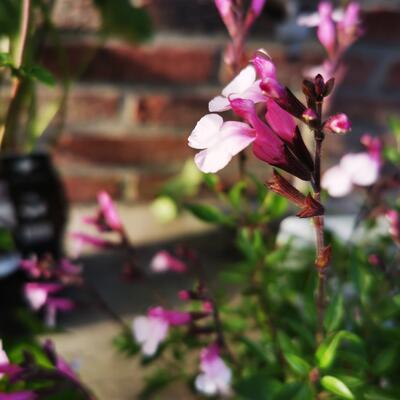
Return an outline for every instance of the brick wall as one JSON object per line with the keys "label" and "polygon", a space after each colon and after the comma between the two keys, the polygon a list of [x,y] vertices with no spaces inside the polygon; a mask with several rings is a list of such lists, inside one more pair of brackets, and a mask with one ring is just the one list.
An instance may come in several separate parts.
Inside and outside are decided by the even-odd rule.
{"label": "brick wall", "polygon": [[[168,0],[168,7],[164,7],[167,0],[152,0],[149,7],[157,28],[154,40],[144,45],[133,45],[117,40],[108,40],[100,46],[90,33],[98,27],[99,19],[89,0],[59,0],[55,13],[55,20],[65,33],[63,43],[67,56],[67,68],[73,75],[85,64],[79,79],[71,90],[63,135],[54,152],[71,200],[81,202],[91,202],[99,189],[105,188],[114,196],[125,201],[135,201],[151,197],[163,181],[180,169],[181,162],[192,154],[186,143],[187,136],[198,119],[207,112],[207,101],[220,91],[221,55],[227,38],[210,0]],[[346,77],[336,96],[334,108],[348,113],[354,123],[354,131],[350,137],[328,141],[327,151],[331,155],[348,146],[356,146],[358,136],[365,130],[378,134],[384,134],[388,115],[400,112],[400,11],[397,1],[390,2],[391,10],[382,9],[377,2],[369,1],[364,14],[366,34],[347,57],[348,69]],[[277,64],[281,80],[290,86],[298,84],[297,76],[306,66],[317,63],[323,55],[321,47],[311,39],[305,41],[293,57],[292,47],[278,40],[275,31],[283,16],[278,0],[272,1],[257,25],[249,43],[249,49],[266,48]],[[60,72],[55,49],[48,45],[42,55],[43,62],[56,74]],[[312,8],[314,1],[309,1],[305,4]]]}

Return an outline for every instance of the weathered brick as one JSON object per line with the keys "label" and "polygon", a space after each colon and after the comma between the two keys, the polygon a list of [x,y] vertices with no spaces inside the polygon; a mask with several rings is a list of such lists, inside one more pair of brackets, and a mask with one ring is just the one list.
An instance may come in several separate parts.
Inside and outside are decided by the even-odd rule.
{"label": "weathered brick", "polygon": [[82,122],[89,122],[103,120],[117,117],[121,102],[121,95],[116,93],[114,94],[107,93],[103,91],[87,91],[83,90],[72,92],[68,99],[67,112],[67,122],[71,123]]}
{"label": "weathered brick", "polygon": [[142,123],[153,123],[164,124],[173,126],[192,127],[204,115],[208,112],[208,103],[211,97],[197,96],[180,96],[164,94],[148,95],[141,97],[135,106],[134,112],[135,114],[135,119]]}
{"label": "weathered brick", "polygon": [[63,175],[62,179],[65,186],[67,196],[70,202],[91,202],[96,200],[96,197],[99,191],[104,190],[106,191],[115,199],[119,198],[121,193],[119,181],[115,178],[109,177],[89,176],[68,175]]}
{"label": "weathered brick", "polygon": [[214,80],[216,75],[215,68],[215,59],[219,53],[215,46],[184,46],[179,43],[167,45],[155,45],[138,46],[120,43],[110,43],[97,49],[95,44],[74,42],[74,44],[64,44],[67,61],[62,68],[58,55],[57,50],[51,47],[46,47],[42,54],[42,63],[56,75],[62,75],[63,68],[67,69],[68,73],[74,76],[86,65],[81,79],[87,81],[132,82],[170,83],[181,84],[196,84],[208,82]]}
{"label": "weathered brick", "polygon": [[87,135],[67,135],[62,137],[56,149],[56,153],[63,155],[68,155],[80,160],[91,162],[106,164],[125,165],[136,165],[147,164],[149,165],[166,163],[182,160],[189,156],[191,152],[187,145],[187,137],[177,137],[172,135],[159,137],[151,136],[147,137],[139,136],[100,137],[93,134]]}

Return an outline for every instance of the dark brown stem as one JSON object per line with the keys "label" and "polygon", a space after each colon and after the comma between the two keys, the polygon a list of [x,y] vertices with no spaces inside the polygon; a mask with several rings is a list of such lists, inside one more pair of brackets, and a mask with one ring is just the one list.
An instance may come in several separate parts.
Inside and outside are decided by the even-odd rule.
{"label": "dark brown stem", "polygon": [[[314,163],[315,167],[314,176],[314,199],[320,203],[321,181],[321,165],[322,145],[324,138],[324,134],[322,131],[321,123],[322,117],[322,102],[317,102],[316,107],[316,111],[319,121],[318,128],[316,128],[314,132],[315,140],[315,152]],[[324,330],[323,326],[325,310],[325,292],[326,270],[326,266],[320,269],[317,265],[318,279],[318,283],[316,300],[317,312],[317,327],[316,340],[318,344],[324,339]],[[324,215],[320,216],[314,217],[314,225],[316,241],[316,260],[320,259],[325,249],[324,236]]]}

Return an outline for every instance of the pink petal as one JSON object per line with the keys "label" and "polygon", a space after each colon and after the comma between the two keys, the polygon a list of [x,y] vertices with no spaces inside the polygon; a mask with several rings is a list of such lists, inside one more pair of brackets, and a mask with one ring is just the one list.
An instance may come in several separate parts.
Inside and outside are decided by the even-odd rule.
{"label": "pink petal", "polygon": [[273,100],[268,100],[267,104],[267,108],[266,119],[268,123],[275,132],[284,140],[288,142],[292,141],[295,134],[296,129],[297,125],[293,117],[289,113],[284,110]]}
{"label": "pink petal", "polygon": [[255,16],[259,16],[260,15],[265,4],[266,0],[252,0],[251,7],[252,11],[254,12]]}
{"label": "pink petal", "polygon": [[33,400],[37,399],[37,397],[34,392],[30,391],[17,391],[19,392],[4,393],[0,393],[0,400]]}
{"label": "pink petal", "polygon": [[325,172],[322,178],[321,183],[322,188],[328,191],[329,195],[333,197],[342,197],[348,195],[351,191],[353,186],[349,174],[338,165],[332,167]]}
{"label": "pink petal", "polygon": [[120,230],[122,227],[122,222],[113,202],[110,196],[107,192],[103,191],[98,194],[97,198],[100,208],[104,216],[107,223],[112,229],[116,230]]}
{"label": "pink petal", "polygon": [[177,272],[185,272],[187,269],[186,264],[166,251],[164,250],[157,253],[152,259],[150,264],[150,268],[155,272],[164,272],[170,270]]}
{"label": "pink petal", "polygon": [[318,38],[323,45],[326,49],[329,54],[334,54],[336,45],[336,28],[332,16],[333,9],[331,2],[321,2],[319,6],[320,20],[318,28],[317,33]]}
{"label": "pink petal", "polygon": [[150,333],[150,327],[149,318],[144,316],[142,316],[134,318],[132,328],[134,336],[137,342],[140,344],[144,343],[146,339]]}
{"label": "pink petal", "polygon": [[223,122],[223,118],[217,114],[207,114],[200,119],[197,123],[194,129],[188,139],[189,146],[195,149],[205,149],[214,145],[218,140],[219,132],[222,126]]}
{"label": "pink petal", "polygon": [[259,50],[257,54],[251,61],[255,68],[257,73],[258,77],[262,80],[266,78],[271,78],[277,81],[276,68],[274,64],[270,59],[268,55],[262,50],[263,49]]}

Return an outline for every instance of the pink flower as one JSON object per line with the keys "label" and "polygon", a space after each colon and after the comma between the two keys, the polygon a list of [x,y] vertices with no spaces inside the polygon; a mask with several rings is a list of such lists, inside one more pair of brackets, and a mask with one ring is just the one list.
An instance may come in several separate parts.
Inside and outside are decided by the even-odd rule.
{"label": "pink flower", "polygon": [[208,396],[213,396],[218,395],[229,396],[231,393],[232,372],[219,355],[219,350],[218,345],[214,344],[202,350],[200,356],[200,367],[201,373],[196,377],[195,386],[198,391]]}
{"label": "pink flower", "polygon": [[25,259],[21,260],[20,264],[21,268],[27,272],[31,277],[36,278],[40,277],[42,272],[38,258],[36,256],[29,259]]}
{"label": "pink flower", "polygon": [[372,158],[380,165],[383,163],[382,156],[382,144],[381,140],[377,137],[374,137],[369,134],[364,134],[361,138],[361,143],[366,147],[367,151],[371,157]]}
{"label": "pink flower", "polygon": [[389,222],[390,226],[389,231],[394,240],[400,242],[400,217],[398,212],[394,210],[390,210],[386,212],[386,217]]}
{"label": "pink flower", "polygon": [[260,88],[262,89],[263,94],[267,95],[266,96],[276,100],[281,99],[285,99],[286,97],[286,91],[284,86],[282,85],[275,79],[267,77],[268,78],[263,79],[260,84]]}
{"label": "pink flower", "polygon": [[323,128],[326,134],[327,133],[340,134],[344,134],[348,133],[351,129],[351,123],[346,114],[342,113],[331,116],[328,119],[325,123]]}
{"label": "pink flower", "polygon": [[62,285],[54,283],[27,283],[24,288],[24,293],[27,300],[33,310],[38,310],[44,306],[47,302],[50,294],[58,292],[62,289]]}
{"label": "pink flower", "polygon": [[321,185],[333,197],[342,197],[348,195],[353,188],[353,185],[366,186],[373,185],[379,176],[380,164],[367,153],[349,153],[343,157],[338,165],[332,167],[326,171],[322,178]]}
{"label": "pink flower", "polygon": [[62,358],[56,351],[53,343],[51,340],[47,340],[44,342],[43,349],[47,355],[49,359],[56,369],[61,372],[70,379],[76,382],[79,382],[78,377],[75,371],[64,358]]}
{"label": "pink flower", "polygon": [[78,257],[82,251],[85,245],[89,245],[96,248],[100,249],[104,249],[113,246],[113,243],[109,241],[90,234],[83,233],[79,232],[72,232],[71,236],[74,240],[75,244],[74,253],[74,257]]}
{"label": "pink flower", "polygon": [[260,81],[256,79],[256,69],[250,65],[240,71],[240,73],[223,89],[221,95],[214,98],[209,102],[209,112],[220,112],[228,110],[231,108],[229,99],[241,98],[250,99],[257,103],[265,100],[265,95],[264,97],[259,87]]}
{"label": "pink flower", "polygon": [[150,268],[155,272],[164,272],[169,270],[181,273],[187,270],[186,264],[165,250],[161,250],[153,258],[150,263]]}
{"label": "pink flower", "polygon": [[[4,365],[8,365],[9,364],[9,360],[7,355],[5,351],[4,351],[2,346],[2,342],[0,339],[0,366]],[[0,379],[2,378],[4,374],[0,373]]]}
{"label": "pink flower", "polygon": [[183,312],[166,310],[161,307],[157,307],[149,310],[149,311],[147,316],[141,316],[134,318],[132,327],[134,336],[136,340],[141,346],[143,354],[149,357],[155,354],[160,344],[164,341],[168,334],[169,326],[185,325],[191,321],[191,317],[189,313],[185,313]]}
{"label": "pink flower", "polygon": [[189,146],[195,149],[203,149],[195,157],[195,163],[202,172],[209,173],[217,172],[226,166],[232,158],[255,140],[255,135],[254,130],[244,123],[233,121],[224,122],[221,116],[214,114],[207,114],[199,120],[196,126],[189,137],[188,142]]}
{"label": "pink flower", "polygon": [[350,2],[347,7],[341,20],[338,24],[338,37],[340,45],[345,48],[349,46],[362,34],[362,30],[360,27],[361,23],[360,18],[360,4],[356,2]]}
{"label": "pink flower", "polygon": [[120,217],[110,196],[107,192],[103,191],[98,194],[97,199],[102,213],[104,217],[105,221],[110,228],[117,231],[122,229],[122,223]]}
{"label": "pink flower", "polygon": [[251,100],[235,99],[230,102],[235,113],[246,120],[256,131],[256,137],[253,146],[253,151],[256,157],[269,164],[280,168],[304,180],[310,180],[310,172],[307,166],[303,162],[303,156],[300,161],[294,154],[288,150],[286,143],[290,146],[295,145],[296,152],[300,156],[305,150],[296,144],[301,138],[295,138],[296,132],[292,132],[292,122],[287,113],[276,105],[272,105],[269,117],[271,121],[280,131],[276,132],[259,118],[256,111],[255,105]]}
{"label": "pink flower", "polygon": [[262,80],[268,78],[272,79],[277,80],[276,69],[274,64],[268,54],[264,49],[258,49],[256,54],[251,61],[257,73],[257,76]]}
{"label": "pink flower", "polygon": [[320,19],[317,32],[317,36],[321,43],[326,49],[329,55],[333,55],[335,53],[336,45],[336,29],[335,24],[332,16],[333,10],[332,3],[324,1],[319,4],[319,11]]}

